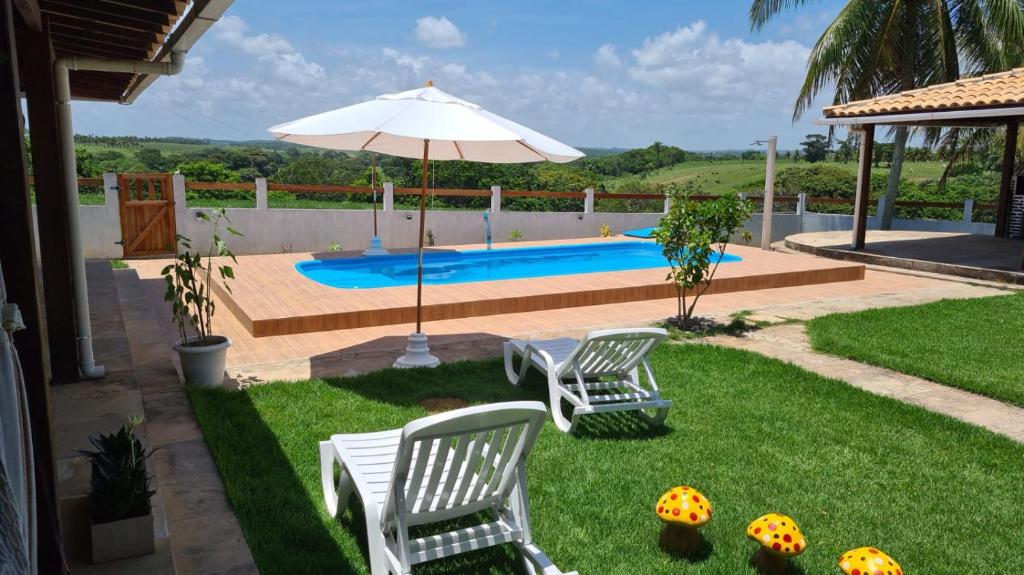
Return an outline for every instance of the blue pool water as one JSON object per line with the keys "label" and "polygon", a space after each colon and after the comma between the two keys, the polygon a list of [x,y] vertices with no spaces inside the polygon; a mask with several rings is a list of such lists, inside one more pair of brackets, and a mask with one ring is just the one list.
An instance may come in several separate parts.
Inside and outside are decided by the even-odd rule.
{"label": "blue pool water", "polygon": [[[669,266],[661,252],[660,246],[652,242],[629,241],[623,242],[592,244],[576,244],[484,250],[448,251],[432,251],[424,254],[424,284],[432,285],[539,277],[663,267]],[[296,268],[302,275],[324,285],[341,288],[356,289],[416,285],[417,259],[415,253],[409,254],[304,261],[296,264]],[[721,258],[722,263],[740,261],[740,257],[725,253]]]}

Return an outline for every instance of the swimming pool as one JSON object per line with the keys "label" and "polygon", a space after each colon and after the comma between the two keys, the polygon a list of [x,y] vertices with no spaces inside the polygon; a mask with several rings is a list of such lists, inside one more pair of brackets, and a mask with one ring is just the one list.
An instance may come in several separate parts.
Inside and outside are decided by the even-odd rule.
{"label": "swimming pool", "polygon": [[[432,285],[527,278],[663,267],[669,266],[661,252],[661,247],[653,242],[629,241],[589,244],[573,244],[484,250],[444,251],[431,251],[424,254],[423,284]],[[296,264],[297,272],[321,284],[337,288],[360,289],[416,285],[417,256],[413,253],[409,254],[302,261]],[[721,258],[721,263],[741,261],[740,257],[725,253]]]}

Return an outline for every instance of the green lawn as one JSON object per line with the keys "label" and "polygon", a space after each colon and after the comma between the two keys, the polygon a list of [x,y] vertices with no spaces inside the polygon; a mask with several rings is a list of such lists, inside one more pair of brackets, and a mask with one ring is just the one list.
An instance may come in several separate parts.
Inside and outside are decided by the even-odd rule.
{"label": "green lawn", "polygon": [[820,351],[888,368],[961,388],[1024,406],[1024,366],[1024,292],[1013,295],[963,300],[945,300],[924,305],[870,310],[855,313],[827,315],[810,321],[807,328],[813,347]]}
{"label": "green lawn", "polygon": [[[693,345],[663,345],[652,358],[664,395],[676,401],[664,431],[653,433],[631,417],[621,415],[583,421],[578,436],[563,435],[548,421],[529,460],[528,471],[535,541],[563,568],[590,574],[681,573],[732,575],[755,572],[747,564],[756,546],[744,536],[745,525],[762,514],[778,510],[795,518],[809,539],[808,551],[796,559],[791,573],[838,573],[835,557],[849,548],[876,545],[895,557],[908,573],[1024,573],[1024,446],[978,428],[887,399],[749,352]],[[426,397],[455,396],[473,403],[547,397],[541,379],[533,378],[522,390],[507,384],[500,360],[447,364],[435,370],[383,371],[354,378],[256,386],[245,391],[189,389],[189,395],[261,573],[366,573],[364,529],[361,516],[348,511],[339,522],[326,516],[321,496],[317,443],[333,433],[393,429],[426,413],[416,402]],[[662,552],[656,543],[660,526],[653,507],[663,491],[680,484],[696,485],[714,504],[714,520],[702,530],[708,542],[702,557],[687,560]],[[514,553],[506,547],[427,564],[416,573],[506,573],[516,571]]]}
{"label": "green lawn", "polygon": [[[765,161],[754,160],[690,161],[654,171],[646,176],[644,180],[655,183],[677,183],[684,184],[690,181],[699,186],[703,193],[712,194],[720,194],[732,191],[738,187],[753,182],[762,182],[765,175]],[[940,162],[909,162],[904,164],[902,178],[913,181],[931,179],[936,180],[941,177],[946,164]],[[827,165],[841,167],[855,174],[857,166],[856,162],[845,163],[829,162],[810,164],[803,162],[796,163],[791,160],[779,159],[778,169],[791,166]],[[613,190],[621,179],[608,179],[605,184]],[[888,167],[873,168],[874,173],[888,174]]]}

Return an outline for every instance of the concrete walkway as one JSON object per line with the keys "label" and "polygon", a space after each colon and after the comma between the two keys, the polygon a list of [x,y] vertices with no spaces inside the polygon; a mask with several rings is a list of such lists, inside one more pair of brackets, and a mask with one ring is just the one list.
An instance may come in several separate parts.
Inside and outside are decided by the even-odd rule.
{"label": "concrete walkway", "polygon": [[[96,361],[106,367],[107,375],[101,379],[53,387],[57,452],[58,486],[63,533],[71,569],[77,574],[144,573],[148,575],[172,575],[176,573],[233,574],[259,573],[226,495],[211,454],[207,448],[178,375],[161,317],[134,270],[111,270],[108,260],[90,261],[87,267]],[[156,550],[155,554],[94,565],[89,563],[89,464],[76,450],[90,448],[88,438],[91,434],[114,432],[128,417],[141,414],[146,418],[140,432],[148,448],[155,450],[149,461],[155,489],[153,504]]]}
{"label": "concrete walkway", "polygon": [[866,237],[866,245],[864,250],[850,250],[850,231],[811,232],[792,235],[786,238],[784,244],[788,249],[824,257],[903,269],[944,274],[969,278],[1024,285],[1024,272],[1022,264],[1024,241],[965,233],[877,230],[868,230]]}
{"label": "concrete walkway", "polygon": [[787,362],[829,378],[837,379],[875,394],[893,398],[982,427],[1020,442],[1024,443],[1024,409],[979,395],[912,376],[817,352],[812,349],[803,324],[783,324],[769,327],[740,336],[718,336],[704,340],[711,344],[747,350]]}

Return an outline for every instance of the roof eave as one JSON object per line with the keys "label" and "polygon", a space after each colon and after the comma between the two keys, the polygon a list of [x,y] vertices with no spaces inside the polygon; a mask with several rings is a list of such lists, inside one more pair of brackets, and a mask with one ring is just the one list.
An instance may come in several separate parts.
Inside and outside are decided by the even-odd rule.
{"label": "roof eave", "polygon": [[871,115],[860,115],[825,117],[814,121],[819,125],[839,126],[876,124],[932,124],[945,122],[982,121],[995,125],[1000,123],[998,119],[1024,118],[1024,106],[1014,106],[1010,107],[1002,107],[914,112]]}
{"label": "roof eave", "polygon": [[[169,60],[172,52],[189,50],[220,18],[232,4],[234,0],[195,0],[180,22],[171,32],[168,38],[160,47],[152,59],[155,62],[164,62]],[[120,99],[120,104],[131,104],[148,87],[159,77],[155,75],[139,75],[134,79]]]}

